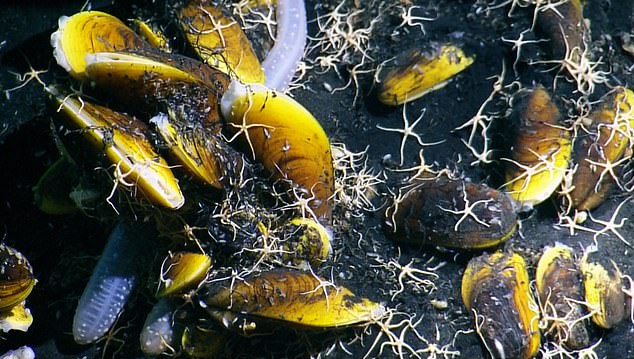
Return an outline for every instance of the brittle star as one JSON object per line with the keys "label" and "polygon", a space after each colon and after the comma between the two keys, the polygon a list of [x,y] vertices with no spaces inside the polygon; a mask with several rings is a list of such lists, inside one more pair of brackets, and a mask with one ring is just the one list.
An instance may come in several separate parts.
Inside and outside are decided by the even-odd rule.
{"label": "brittle star", "polygon": [[423,109],[420,115],[410,126],[406,111],[406,104],[404,104],[402,114],[404,125],[403,129],[395,128],[387,128],[379,125],[375,126],[380,129],[385,131],[403,133],[403,138],[400,147],[400,165],[402,166],[404,163],[404,148],[408,137],[414,137],[421,146],[436,145],[444,142],[445,140],[440,141],[431,143],[424,143],[420,135],[414,132],[414,128],[420,121],[423,117],[425,113],[426,109]]}
{"label": "brittle star", "polygon": [[486,204],[494,200],[490,198],[488,199],[479,200],[471,204],[468,199],[466,189],[466,184],[462,184],[463,199],[465,206],[463,210],[455,210],[444,208],[438,204],[437,207],[444,211],[457,215],[462,215],[456,223],[454,227],[454,231],[458,231],[459,225],[469,216],[473,218],[476,222],[481,224],[485,226],[485,227],[489,227],[489,223],[484,222],[484,221],[477,217],[473,210],[479,203],[486,207]]}

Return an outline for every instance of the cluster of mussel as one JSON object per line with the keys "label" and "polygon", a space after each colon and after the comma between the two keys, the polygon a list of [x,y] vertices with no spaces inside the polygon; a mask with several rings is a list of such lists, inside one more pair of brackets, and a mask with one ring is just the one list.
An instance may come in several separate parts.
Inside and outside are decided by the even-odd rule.
{"label": "cluster of mussel", "polygon": [[[207,1],[192,1],[177,10],[183,35],[202,61],[171,52],[164,37],[146,24],[137,20],[138,34],[114,16],[99,11],[87,11],[59,19],[59,28],[51,37],[55,59],[74,79],[83,83],[83,94],[58,85],[46,86],[63,121],[55,126],[63,156],[43,177],[36,191],[38,206],[49,213],[65,213],[78,209],[87,210],[94,193],[75,181],[70,187],[58,185],[76,168],[71,138],[79,135],[90,142],[108,164],[112,189],[106,200],[119,214],[121,202],[133,207],[131,219],[121,214],[78,305],[73,326],[74,339],[81,344],[93,343],[105,335],[117,319],[139,278],[139,267],[148,267],[142,259],[160,231],[164,237],[175,217],[200,216],[192,193],[221,197],[208,191],[230,193],[230,198],[248,198],[254,176],[271,177],[286,190],[284,217],[249,217],[251,227],[238,230],[254,230],[266,245],[253,252],[270,252],[273,258],[260,268],[256,262],[251,267],[214,269],[209,243],[190,236],[200,250],[196,252],[183,251],[184,243],[174,240],[161,268],[156,304],[147,319],[141,334],[141,348],[148,356],[180,350],[193,357],[211,357],[224,350],[230,330],[250,332],[263,321],[301,328],[335,328],[367,323],[383,314],[382,306],[300,268],[322,264],[332,251],[330,225],[332,219],[333,169],[329,140],[317,120],[304,107],[283,93],[303,53],[306,27],[303,1],[277,1],[277,40],[262,66],[237,20]],[[241,226],[218,214],[218,228]],[[180,165],[172,167],[163,157],[166,152]],[[109,99],[108,107],[97,103],[96,98]],[[275,242],[293,242],[288,246],[272,247]],[[248,2],[240,12],[255,11]],[[231,215],[239,216],[245,208],[238,208]],[[262,205],[255,212],[271,210]]]}
{"label": "cluster of mussel", "polygon": [[[573,120],[564,121],[554,98],[539,84],[532,89],[522,91],[516,110],[508,121],[514,120],[515,141],[508,152],[504,189],[498,190],[454,176],[446,170],[435,172],[431,167],[424,169],[401,188],[385,214],[385,224],[397,242],[431,245],[468,250],[494,249],[513,236],[518,226],[518,212],[532,208],[548,199],[557,191],[562,199],[562,217],[575,210],[575,221],[582,221],[585,213],[602,204],[618,182],[619,173],[632,158],[634,131],[634,92],[619,85],[602,97],[597,106]],[[508,248],[472,258],[462,278],[462,296],[465,306],[473,315],[475,328],[492,358],[533,358],[540,348],[540,329],[551,340],[571,351],[590,347],[593,330],[588,325],[590,318],[600,328],[612,328],[624,318],[627,306],[620,270],[614,262],[598,254],[596,245],[586,248],[581,259],[577,259],[574,251],[568,246],[558,244],[544,250],[535,273],[538,301],[533,296],[526,264],[522,257]],[[400,66],[390,72],[380,85],[379,98],[384,104],[397,105],[415,99],[446,84],[452,77],[474,61],[453,45],[444,44],[431,54],[414,53]],[[582,6],[578,0],[557,4],[556,9],[535,10],[536,23],[550,38],[554,56],[562,56],[562,67],[578,85],[578,91],[586,100],[593,90],[593,79],[579,77],[579,68],[591,75],[590,52],[586,49],[588,32],[582,16]]]}

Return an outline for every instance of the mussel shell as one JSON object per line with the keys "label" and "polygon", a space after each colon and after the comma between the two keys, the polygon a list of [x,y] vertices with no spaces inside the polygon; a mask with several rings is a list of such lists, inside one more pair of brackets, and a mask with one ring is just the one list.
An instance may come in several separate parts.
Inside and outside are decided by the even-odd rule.
{"label": "mussel shell", "polygon": [[[465,249],[478,249],[496,246],[510,238],[517,228],[516,204],[506,193],[488,187],[488,186],[459,179],[451,179],[445,176],[431,178],[422,178],[402,190],[404,194],[398,196],[386,212],[386,226],[397,241],[415,244],[426,244]],[[470,208],[472,215],[467,215],[463,210]]]}
{"label": "mussel shell", "polygon": [[542,86],[538,86],[528,94],[525,100],[520,101],[519,122],[515,142],[511,149],[511,156],[506,171],[506,189],[514,199],[529,207],[545,201],[560,185],[566,173],[572,149],[570,131],[560,123],[560,112],[548,93]]}
{"label": "mussel shell", "polygon": [[180,293],[192,288],[198,286],[205,277],[212,264],[211,257],[206,254],[201,253],[183,252],[177,252],[168,256],[163,262],[161,280],[161,288],[157,294],[159,297],[172,295]]}
{"label": "mussel shell", "polygon": [[579,320],[587,313],[583,305],[584,297],[582,275],[573,252],[570,247],[559,244],[553,247],[548,247],[541,256],[537,266],[535,278],[541,305],[548,317],[564,319],[565,323],[559,320],[555,320],[548,323],[548,333],[570,349],[578,349],[586,347],[591,343],[585,320]]}
{"label": "mussel shell", "polygon": [[366,298],[356,296],[347,288],[338,286],[325,291],[320,288],[326,281],[308,272],[284,269],[277,269],[251,275],[240,281],[232,281],[228,283],[205,283],[199,295],[201,302],[214,318],[219,310],[228,310],[235,313],[242,313],[250,318],[272,320],[302,328],[334,328],[365,324],[381,315],[384,310],[382,306]]}
{"label": "mussel shell", "polygon": [[448,43],[444,44],[432,43],[427,51],[411,50],[402,55],[401,63],[389,72],[382,81],[378,93],[378,97],[381,102],[388,105],[397,105],[417,99],[432,91],[436,90],[445,86],[453,76],[464,70],[473,63],[474,58],[467,56],[458,46]]}
{"label": "mussel shell", "polygon": [[73,77],[81,80],[85,78],[86,55],[101,52],[126,51],[146,49],[151,46],[117,18],[109,14],[97,11],[84,11],[70,17],[62,16],[59,20],[59,29],[51,35],[51,43],[54,49],[54,55],[59,65],[65,68]]}
{"label": "mussel shell", "polygon": [[308,201],[308,205],[316,218],[328,225],[332,219],[332,199],[334,191],[334,171],[329,139],[319,122],[309,111],[291,97],[260,84],[243,85],[234,80],[222,98],[221,107],[224,118],[229,123],[228,130],[240,128],[241,139],[247,154],[256,158],[264,167],[278,179],[291,181],[292,185],[301,187],[296,193]]}
{"label": "mussel shell", "polygon": [[589,38],[589,32],[586,26],[583,16],[583,6],[581,0],[570,0],[551,8],[545,8],[539,11],[539,16],[536,16],[536,23],[541,31],[550,39],[553,59],[563,59],[567,56],[571,56],[570,60],[576,63],[580,63],[580,56],[586,48]]}
{"label": "mussel shell", "polygon": [[324,263],[332,252],[331,240],[332,234],[328,229],[318,222],[310,218],[294,218],[288,224],[290,235],[289,241],[291,242],[289,252],[286,257],[290,258],[293,263],[298,265],[307,260],[315,269]]}
{"label": "mussel shell", "polygon": [[540,335],[538,327],[539,316],[537,306],[529,288],[529,279],[524,260],[520,255],[513,253],[498,252],[491,254],[484,254],[471,260],[468,265],[462,278],[462,300],[469,311],[473,312],[477,331],[484,343],[488,351],[493,358],[516,358],[525,359],[532,358],[538,351],[540,344]]}
{"label": "mussel shell", "polygon": [[46,172],[41,176],[37,184],[33,189],[35,202],[39,209],[48,214],[59,215],[74,213],[78,210],[77,205],[70,196],[74,189],[78,185],[77,170],[75,165],[68,157],[62,156],[50,166]]}
{"label": "mussel shell", "polygon": [[612,328],[622,321],[626,315],[625,309],[626,305],[625,294],[623,291],[622,275],[617,265],[610,259],[602,255],[594,248],[587,248],[581,261],[581,269],[583,276],[586,303],[589,311],[595,312],[592,317],[592,321],[599,326],[606,329]]}
{"label": "mussel shell", "polygon": [[14,307],[26,299],[31,292],[36,282],[33,273],[32,267],[24,255],[13,248],[0,242],[0,312],[9,311]]}
{"label": "mussel shell", "polygon": [[148,198],[152,202],[167,208],[178,209],[183,205],[185,200],[177,181],[167,163],[156,153],[147,135],[147,125],[133,116],[117,112],[105,107],[90,103],[84,99],[74,96],[66,96],[60,89],[51,87],[50,91],[56,104],[73,126],[81,130],[85,137],[93,144],[95,148],[104,152],[108,158],[120,171],[128,183],[134,183]]}
{"label": "mussel shell", "polygon": [[204,62],[217,69],[229,75],[237,77],[241,81],[247,83],[264,83],[264,74],[259,61],[252,48],[249,40],[244,33],[236,20],[216,7],[210,4],[193,1],[179,11],[180,26],[190,44]]}
{"label": "mussel shell", "polygon": [[[575,141],[575,157],[576,169],[572,178],[572,189],[569,194],[571,205],[577,209],[583,211],[592,210],[602,203],[611,191],[615,184],[615,179],[609,171],[608,166],[617,162],[624,158],[632,155],[632,150],[630,145],[631,129],[634,117],[632,113],[634,106],[634,93],[630,90],[623,87],[619,87],[605,98],[600,108],[589,115],[589,119],[592,121],[586,133],[582,132]],[[611,171],[617,176],[624,165],[619,165]],[[606,164],[606,168],[596,164]]]}

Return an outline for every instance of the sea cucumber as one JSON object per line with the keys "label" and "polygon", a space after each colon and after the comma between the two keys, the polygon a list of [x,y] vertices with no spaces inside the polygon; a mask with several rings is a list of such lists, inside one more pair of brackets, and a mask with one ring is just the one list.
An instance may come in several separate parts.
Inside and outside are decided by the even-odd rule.
{"label": "sea cucumber", "polygon": [[300,61],[303,56],[307,35],[307,24],[304,0],[279,0],[277,5],[276,16],[277,26],[275,44],[262,63],[262,67],[265,74],[265,85],[279,91],[283,91],[287,89],[294,75]]}
{"label": "sea cucumber", "polygon": [[88,344],[94,342],[103,336],[111,327],[121,312],[128,298],[138,281],[139,273],[143,267],[143,259],[146,249],[147,226],[133,226],[121,222],[116,225],[111,234],[101,256],[85,289],[80,299],[75,313],[73,325],[73,333],[75,341],[79,344]]}

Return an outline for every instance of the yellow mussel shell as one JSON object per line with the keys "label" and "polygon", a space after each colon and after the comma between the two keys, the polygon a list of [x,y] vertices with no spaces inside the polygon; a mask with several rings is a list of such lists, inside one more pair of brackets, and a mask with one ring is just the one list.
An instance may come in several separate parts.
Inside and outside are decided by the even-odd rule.
{"label": "yellow mussel shell", "polygon": [[68,71],[73,77],[80,80],[85,78],[86,55],[99,52],[109,52],[139,50],[147,48],[151,46],[117,18],[109,14],[97,11],[84,11],[70,17],[62,16],[59,20],[59,28],[51,35],[51,43],[54,49],[54,56],[58,64]]}
{"label": "yellow mussel shell", "polygon": [[31,292],[36,282],[33,273],[32,267],[24,255],[13,248],[0,242],[0,312],[9,312],[17,305],[25,300]]}
{"label": "yellow mussel shell", "polygon": [[326,281],[308,272],[281,269],[278,269],[247,277],[242,281],[237,281],[223,285],[213,283],[207,286],[207,292],[202,299],[214,316],[219,309],[243,314],[255,319],[256,318],[281,321],[291,325],[308,328],[334,328],[365,324],[383,314],[384,308],[379,304],[368,299],[355,296],[349,289],[339,286],[324,290],[323,286]]}
{"label": "yellow mussel shell", "polygon": [[183,205],[185,200],[177,181],[167,163],[156,152],[145,134],[147,127],[143,122],[131,116],[117,112],[105,107],[93,104],[76,96],[67,96],[55,88],[49,88],[55,102],[59,106],[58,111],[62,113],[77,127],[82,130],[85,136],[98,150],[103,150],[108,158],[116,167],[118,173],[126,183],[132,183],[144,193],[152,203],[168,208],[177,209]]}
{"label": "yellow mussel shell", "polygon": [[197,286],[205,277],[212,264],[211,257],[205,254],[188,252],[177,252],[166,257],[162,265],[161,286],[157,294],[160,297],[178,294]]}
{"label": "yellow mussel shell", "polygon": [[543,87],[538,86],[530,93],[521,109],[520,113],[518,134],[512,149],[512,153],[506,171],[506,190],[512,197],[526,207],[531,207],[544,201],[559,187],[567,171],[572,149],[570,131],[560,124],[560,112],[548,93]]}
{"label": "yellow mussel shell", "polygon": [[33,189],[35,202],[39,209],[48,214],[59,215],[74,213],[78,210],[77,204],[70,196],[78,182],[76,166],[67,157],[62,156],[50,166],[46,172],[41,176],[37,184]]}
{"label": "yellow mussel shell", "polygon": [[589,115],[591,122],[587,133],[577,137],[576,142],[575,157],[576,169],[572,179],[572,189],[569,194],[572,206],[581,211],[589,211],[601,204],[609,194],[615,183],[615,179],[612,173],[618,174],[623,165],[618,162],[631,156],[632,152],[630,144],[634,122],[634,92],[624,87],[617,87],[608,97],[604,99],[601,107]]}
{"label": "yellow mussel shell", "polygon": [[439,89],[445,86],[451,78],[471,65],[474,61],[474,57],[467,56],[459,47],[449,43],[443,44],[433,43],[429,52],[417,50],[409,51],[400,65],[390,71],[382,81],[381,86],[378,92],[378,97],[381,102],[388,105],[397,105],[417,99],[432,91]]}
{"label": "yellow mussel shell", "polygon": [[584,52],[589,35],[583,16],[583,9],[582,0],[570,0],[552,8],[544,8],[539,11],[539,16],[536,15],[536,23],[543,33],[549,38],[552,49],[552,54],[555,59],[563,59],[570,55],[569,60],[577,64],[580,63],[582,53]]}
{"label": "yellow mussel shell", "polygon": [[521,256],[515,253],[507,253],[499,251],[492,254],[485,254],[471,259],[463,275],[461,290],[463,301],[467,309],[473,313],[477,331],[492,358],[512,358],[529,359],[536,355],[540,345],[540,335],[538,326],[539,316],[537,305],[529,289],[529,280],[525,262]]}
{"label": "yellow mussel shell", "polygon": [[604,256],[599,256],[595,248],[586,249],[581,262],[581,269],[584,283],[586,304],[590,312],[594,313],[592,316],[592,321],[599,326],[606,329],[612,328],[625,318],[625,295],[622,289],[622,275],[617,265],[611,260],[607,260]]}
{"label": "yellow mussel shell", "polygon": [[590,343],[590,338],[586,324],[586,320],[581,319],[587,314],[583,304],[584,299],[582,275],[577,265],[577,261],[571,248],[560,243],[555,246],[546,248],[538,263],[535,277],[538,294],[545,318],[550,318],[547,324],[547,333],[570,349],[578,349],[587,347]]}
{"label": "yellow mussel shell", "polygon": [[[427,244],[453,248],[472,249],[481,249],[493,247],[509,239],[516,230],[518,222],[514,201],[505,193],[484,185],[461,179],[452,179],[444,176],[429,178],[420,178],[402,190],[393,203],[386,211],[385,216],[386,225],[396,241],[412,244]],[[466,215],[467,211],[471,211],[471,215]]]}
{"label": "yellow mussel shell", "polygon": [[168,39],[166,37],[160,30],[155,29],[146,22],[139,19],[135,19],[134,24],[140,36],[146,40],[149,44],[156,48],[166,52],[171,52]]}
{"label": "yellow mussel shell", "polygon": [[229,75],[237,77],[241,81],[247,83],[264,83],[264,74],[259,61],[252,48],[249,40],[242,30],[238,22],[218,8],[209,4],[198,1],[193,1],[179,11],[179,18],[181,27],[189,43],[201,58],[209,65]]}
{"label": "yellow mussel shell", "polygon": [[251,154],[270,172],[279,179],[289,180],[295,185],[300,186],[305,194],[298,194],[308,200],[308,205],[316,217],[329,223],[332,215],[331,200],[334,190],[333,165],[329,139],[319,123],[308,110],[288,96],[259,84],[243,85],[234,80],[221,100],[221,108],[224,118],[229,124],[228,128],[238,131],[235,136],[241,136],[246,146],[246,151]]}

